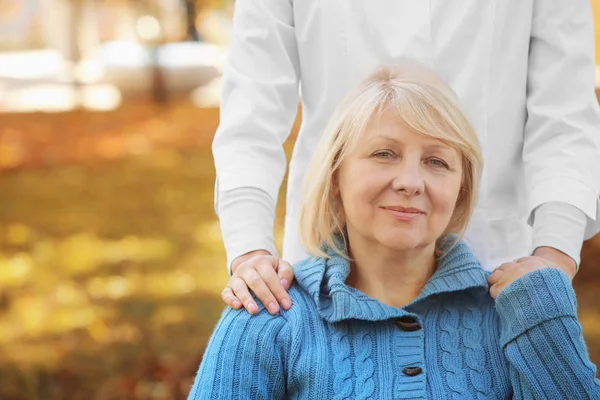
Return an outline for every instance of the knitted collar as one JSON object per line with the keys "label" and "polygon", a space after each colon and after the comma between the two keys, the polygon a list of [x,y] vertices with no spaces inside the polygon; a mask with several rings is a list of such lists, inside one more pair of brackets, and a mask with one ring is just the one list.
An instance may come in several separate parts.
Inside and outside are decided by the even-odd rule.
{"label": "knitted collar", "polygon": [[476,288],[488,291],[487,274],[483,270],[479,262],[466,243],[459,241],[451,250],[438,259],[438,265],[434,274],[429,280],[418,297],[405,307],[397,308],[386,305],[354,288],[347,286],[345,282],[350,273],[350,263],[329,248],[324,248],[331,257],[327,260],[323,258],[309,258],[294,265],[295,281],[309,293],[316,303],[321,317],[329,322],[337,322],[348,319],[375,321],[397,318],[410,313],[407,309],[433,295],[446,292],[453,292]]}

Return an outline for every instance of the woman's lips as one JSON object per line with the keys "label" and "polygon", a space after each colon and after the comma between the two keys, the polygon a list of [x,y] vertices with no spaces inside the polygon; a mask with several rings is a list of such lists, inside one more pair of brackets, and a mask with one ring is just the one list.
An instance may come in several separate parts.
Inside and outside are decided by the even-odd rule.
{"label": "woman's lips", "polygon": [[413,221],[418,219],[424,215],[425,213],[419,210],[413,209],[407,209],[389,208],[383,207],[384,210],[388,212],[396,219],[400,221]]}

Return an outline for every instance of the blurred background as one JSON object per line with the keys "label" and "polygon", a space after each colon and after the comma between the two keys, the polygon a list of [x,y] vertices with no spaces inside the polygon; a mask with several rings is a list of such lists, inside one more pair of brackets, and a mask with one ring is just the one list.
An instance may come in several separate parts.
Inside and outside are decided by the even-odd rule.
{"label": "blurred background", "polygon": [[[208,338],[223,308],[219,295],[228,278],[218,222],[213,210],[214,171],[210,145],[217,125],[221,71],[230,36],[234,0],[0,0],[0,399],[185,399]],[[600,365],[600,311],[597,294],[600,288],[600,235],[584,245],[581,270],[575,280],[584,332],[594,362]],[[597,23],[597,64],[600,64],[600,0],[592,0]],[[284,188],[277,213],[276,238],[279,247],[282,234]],[[299,121],[285,147],[289,158]]]}

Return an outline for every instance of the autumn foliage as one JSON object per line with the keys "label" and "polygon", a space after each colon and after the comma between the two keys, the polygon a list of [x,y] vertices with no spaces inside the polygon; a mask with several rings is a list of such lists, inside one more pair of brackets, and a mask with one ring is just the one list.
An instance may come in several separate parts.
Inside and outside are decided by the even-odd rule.
{"label": "autumn foliage", "polygon": [[[0,349],[0,400],[35,399],[185,399],[209,336],[222,308],[219,294],[227,278],[219,225],[213,210],[214,172],[210,144],[219,119],[217,109],[198,109],[184,101],[174,101],[161,108],[149,103],[126,103],[121,109],[106,113],[74,112],[59,114],[26,114],[0,115]],[[586,242],[582,271],[576,282],[580,308],[580,316],[594,361],[600,364],[600,317],[597,306],[597,287],[600,282],[600,240]],[[283,205],[278,209],[277,238],[281,240]],[[293,137],[286,145],[288,155],[293,143]]]}

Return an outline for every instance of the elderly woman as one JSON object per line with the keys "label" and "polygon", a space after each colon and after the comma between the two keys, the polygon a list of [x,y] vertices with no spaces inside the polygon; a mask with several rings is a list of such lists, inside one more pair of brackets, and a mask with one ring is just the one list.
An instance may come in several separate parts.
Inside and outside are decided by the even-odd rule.
{"label": "elderly woman", "polygon": [[273,316],[264,307],[254,316],[243,310],[226,309],[209,342],[189,399],[332,399],[339,398],[362,399],[489,399],[526,398],[575,399],[600,398],[600,383],[595,379],[596,369],[589,359],[577,319],[575,296],[569,279],[563,271],[547,267],[536,257],[525,257],[509,267],[501,267],[492,274],[484,272],[469,247],[460,240],[473,209],[482,159],[477,137],[454,94],[433,72],[418,66],[379,69],[346,97],[332,118],[307,173],[300,219],[300,232],[305,249],[315,256],[293,266],[296,280],[289,292],[295,307]]}

